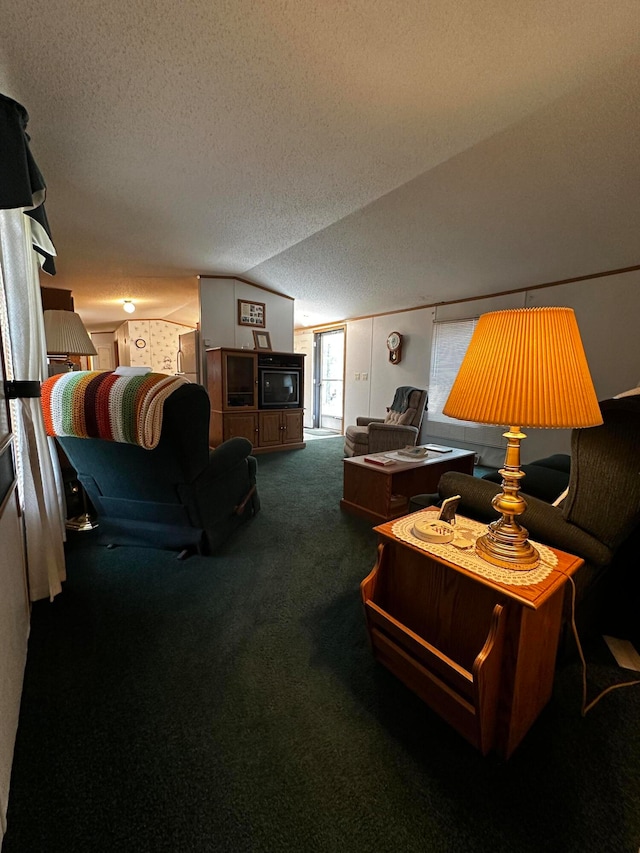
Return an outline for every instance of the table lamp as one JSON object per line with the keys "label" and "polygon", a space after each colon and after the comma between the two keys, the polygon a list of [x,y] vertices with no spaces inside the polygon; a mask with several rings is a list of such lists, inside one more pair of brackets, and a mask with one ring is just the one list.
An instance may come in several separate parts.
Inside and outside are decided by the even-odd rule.
{"label": "table lamp", "polygon": [[528,532],[516,519],[526,508],[526,503],[519,493],[520,483],[525,475],[520,468],[520,442],[526,437],[521,428],[575,428],[596,426],[603,422],[573,310],[564,306],[505,310],[483,314],[479,320],[443,411],[450,418],[508,427],[504,467],[499,472],[503,478],[502,491],[493,498],[492,505],[501,515],[476,542],[476,553],[489,563],[507,569],[529,571],[539,564],[539,554],[527,539]]}
{"label": "table lamp", "polygon": [[69,371],[74,369],[73,363],[67,358],[71,355],[97,355],[97,352],[85,327],[79,315],[73,311],[49,309],[44,311],[44,325],[47,353],[50,359],[56,361],[65,361]]}

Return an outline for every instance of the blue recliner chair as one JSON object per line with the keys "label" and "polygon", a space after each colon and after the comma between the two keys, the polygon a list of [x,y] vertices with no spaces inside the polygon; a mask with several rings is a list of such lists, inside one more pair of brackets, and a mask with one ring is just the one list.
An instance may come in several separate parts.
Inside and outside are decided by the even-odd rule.
{"label": "blue recliner chair", "polygon": [[256,486],[256,459],[251,455],[252,444],[244,438],[233,438],[211,451],[208,443],[210,403],[206,390],[198,384],[184,384],[164,401],[160,439],[155,449],[148,450],[136,444],[93,438],[57,436],[57,440],[73,466],[97,514],[98,527],[92,535],[102,544],[147,546],[180,551],[182,556],[194,551],[207,554],[216,551],[237,528],[259,510],[260,504]]}

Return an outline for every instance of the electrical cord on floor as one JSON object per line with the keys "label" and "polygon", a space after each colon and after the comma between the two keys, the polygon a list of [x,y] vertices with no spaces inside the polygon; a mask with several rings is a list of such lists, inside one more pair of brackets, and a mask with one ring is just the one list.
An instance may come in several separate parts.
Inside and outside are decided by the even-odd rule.
{"label": "electrical cord on floor", "polygon": [[574,580],[569,575],[568,579],[571,585],[572,591],[571,624],[582,665],[583,677],[583,686],[581,715],[583,717],[607,694],[618,688],[640,685],[640,679],[611,685],[605,689],[587,705],[587,667],[579,637],[575,620],[576,589]]}

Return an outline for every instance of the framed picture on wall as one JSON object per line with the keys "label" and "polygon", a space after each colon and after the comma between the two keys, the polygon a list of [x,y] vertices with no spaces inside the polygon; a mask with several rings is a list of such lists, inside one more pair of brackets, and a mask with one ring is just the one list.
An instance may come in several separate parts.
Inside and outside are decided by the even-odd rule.
{"label": "framed picture on wall", "polygon": [[238,299],[238,324],[242,326],[251,326],[255,328],[264,328],[266,324],[266,312],[265,303],[256,302]]}
{"label": "framed picture on wall", "polygon": [[269,332],[263,331],[257,331],[253,330],[254,344],[254,348],[257,350],[264,350],[271,351],[272,349],[271,341]]}

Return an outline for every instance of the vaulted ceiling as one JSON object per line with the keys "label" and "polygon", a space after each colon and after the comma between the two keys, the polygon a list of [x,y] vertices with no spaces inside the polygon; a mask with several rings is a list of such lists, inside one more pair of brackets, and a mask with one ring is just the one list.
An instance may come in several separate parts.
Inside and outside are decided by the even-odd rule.
{"label": "vaulted ceiling", "polygon": [[28,108],[33,151],[48,184],[47,208],[58,253],[58,275],[44,284],[72,290],[77,308],[90,329],[113,328],[125,319],[120,301],[133,297],[141,316],[196,322],[198,274],[234,274],[296,298],[296,324],[309,325],[593,274],[639,264],[640,182],[640,9],[637,0],[539,0],[535,4],[498,0],[193,0],[37,0],[24,5],[1,0],[0,90]]}

